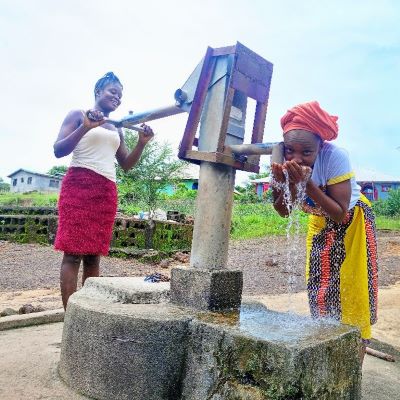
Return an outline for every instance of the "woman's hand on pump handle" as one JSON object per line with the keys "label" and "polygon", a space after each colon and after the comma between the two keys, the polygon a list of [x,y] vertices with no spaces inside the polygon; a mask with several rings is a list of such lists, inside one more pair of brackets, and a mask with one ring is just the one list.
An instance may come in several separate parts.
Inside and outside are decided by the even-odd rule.
{"label": "woman's hand on pump handle", "polygon": [[99,126],[107,122],[107,118],[105,118],[103,112],[98,110],[92,109],[85,112],[82,111],[83,119],[83,120],[82,124],[85,129],[89,131],[89,130]]}
{"label": "woman's hand on pump handle", "polygon": [[139,133],[139,143],[143,144],[144,145],[148,143],[154,136],[154,133],[151,127],[143,123],[139,126],[144,130],[140,132]]}
{"label": "woman's hand on pump handle", "polygon": [[[92,109],[85,112],[87,113],[82,112],[84,120],[83,119],[83,124],[86,129],[89,130],[105,123],[108,119],[104,117],[104,115],[102,111]],[[154,133],[151,127],[143,123],[140,126],[143,131],[139,132],[139,142],[144,145],[148,143],[154,136]]]}

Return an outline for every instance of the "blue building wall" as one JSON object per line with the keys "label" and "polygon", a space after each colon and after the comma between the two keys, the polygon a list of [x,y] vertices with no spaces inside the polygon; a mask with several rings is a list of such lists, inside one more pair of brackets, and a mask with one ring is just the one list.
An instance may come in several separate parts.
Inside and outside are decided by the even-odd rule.
{"label": "blue building wall", "polygon": [[[392,182],[358,182],[364,195],[371,201],[381,200],[385,200],[388,198],[390,190],[396,190],[400,189],[400,181],[394,181]],[[264,183],[256,183],[255,188],[256,192],[259,197],[262,197],[264,189],[263,188]]]}
{"label": "blue building wall", "polygon": [[370,201],[383,200],[387,199],[391,190],[395,190],[400,189],[400,182],[359,182],[360,187],[361,185],[361,190],[364,194]]}
{"label": "blue building wall", "polygon": [[[179,183],[183,183],[188,189],[193,190],[197,190],[198,188],[198,180],[196,179],[190,179],[186,180],[183,180]],[[162,191],[162,193],[164,193],[168,195],[170,195],[174,194],[176,189],[174,184],[168,184]]]}
{"label": "blue building wall", "polygon": [[264,193],[269,190],[269,183],[265,182],[258,182],[254,184],[255,186],[255,190],[258,197],[262,198]]}

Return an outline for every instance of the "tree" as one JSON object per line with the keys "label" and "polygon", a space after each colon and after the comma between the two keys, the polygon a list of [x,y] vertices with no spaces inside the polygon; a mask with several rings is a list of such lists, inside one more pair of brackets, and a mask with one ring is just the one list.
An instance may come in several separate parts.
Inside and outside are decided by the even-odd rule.
{"label": "tree", "polygon": [[235,190],[241,194],[234,198],[240,203],[256,203],[268,200],[269,194],[271,191],[269,190],[264,194],[262,198],[257,195],[254,184],[249,182],[250,181],[267,177],[270,175],[270,171],[266,171],[258,174],[249,174],[249,181],[243,186],[235,186]]}
{"label": "tree", "polygon": [[10,184],[5,182],[4,181],[0,176],[0,192],[8,192],[10,189]]}
{"label": "tree", "polygon": [[58,166],[54,166],[46,173],[49,175],[55,175],[60,174],[64,175],[67,171],[68,167],[64,165],[60,165]]}
{"label": "tree", "polygon": [[383,200],[379,200],[372,203],[374,212],[378,215],[381,215],[391,217],[395,217],[400,215],[400,188],[395,190],[390,190],[387,199]]}
{"label": "tree", "polygon": [[[117,179],[120,204],[125,205],[134,203],[139,206],[145,211],[149,211],[149,227],[150,231],[148,236],[149,240],[147,246],[151,247],[151,243],[152,231],[155,225],[152,219],[153,213],[159,206],[163,198],[162,191],[169,184],[177,183],[182,176],[184,171],[187,166],[186,162],[179,160],[174,157],[172,147],[167,143],[160,143],[154,140],[147,144],[138,163],[129,172],[124,172],[118,164],[117,169]],[[135,147],[139,136],[134,131],[125,130],[125,142],[129,150]]]}

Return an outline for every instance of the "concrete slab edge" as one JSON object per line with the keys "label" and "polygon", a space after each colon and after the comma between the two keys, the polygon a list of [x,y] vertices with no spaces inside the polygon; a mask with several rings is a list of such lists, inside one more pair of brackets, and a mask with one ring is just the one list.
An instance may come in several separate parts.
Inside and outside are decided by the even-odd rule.
{"label": "concrete slab edge", "polygon": [[8,316],[0,318],[0,331],[5,330],[18,328],[30,326],[35,325],[45,324],[59,322],[63,322],[64,318],[64,309],[57,309],[55,310],[48,310],[46,311],[27,314],[17,315]]}

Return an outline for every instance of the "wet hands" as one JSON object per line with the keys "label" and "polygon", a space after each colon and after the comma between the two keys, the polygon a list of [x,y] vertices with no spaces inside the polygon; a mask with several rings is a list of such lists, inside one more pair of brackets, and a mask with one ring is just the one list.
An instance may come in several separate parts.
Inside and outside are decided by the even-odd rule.
{"label": "wet hands", "polygon": [[292,160],[291,161],[287,161],[282,165],[282,169],[286,170],[288,174],[289,180],[290,183],[295,184],[302,182],[306,182],[310,179],[311,175],[311,168],[307,166],[303,166],[299,165],[296,161]]}
{"label": "wet hands", "polygon": [[286,181],[285,175],[287,175],[289,180],[289,184],[297,184],[301,182],[308,182],[311,176],[311,168],[307,166],[303,166],[299,165],[296,161],[292,160],[290,161],[286,161],[282,164],[272,163],[271,168],[272,173],[274,178],[276,182],[282,183]]}
{"label": "wet hands", "polygon": [[279,183],[284,183],[285,181],[285,176],[283,170],[283,165],[278,163],[275,163],[275,162],[271,164],[271,172],[274,179],[274,181],[278,182]]}

